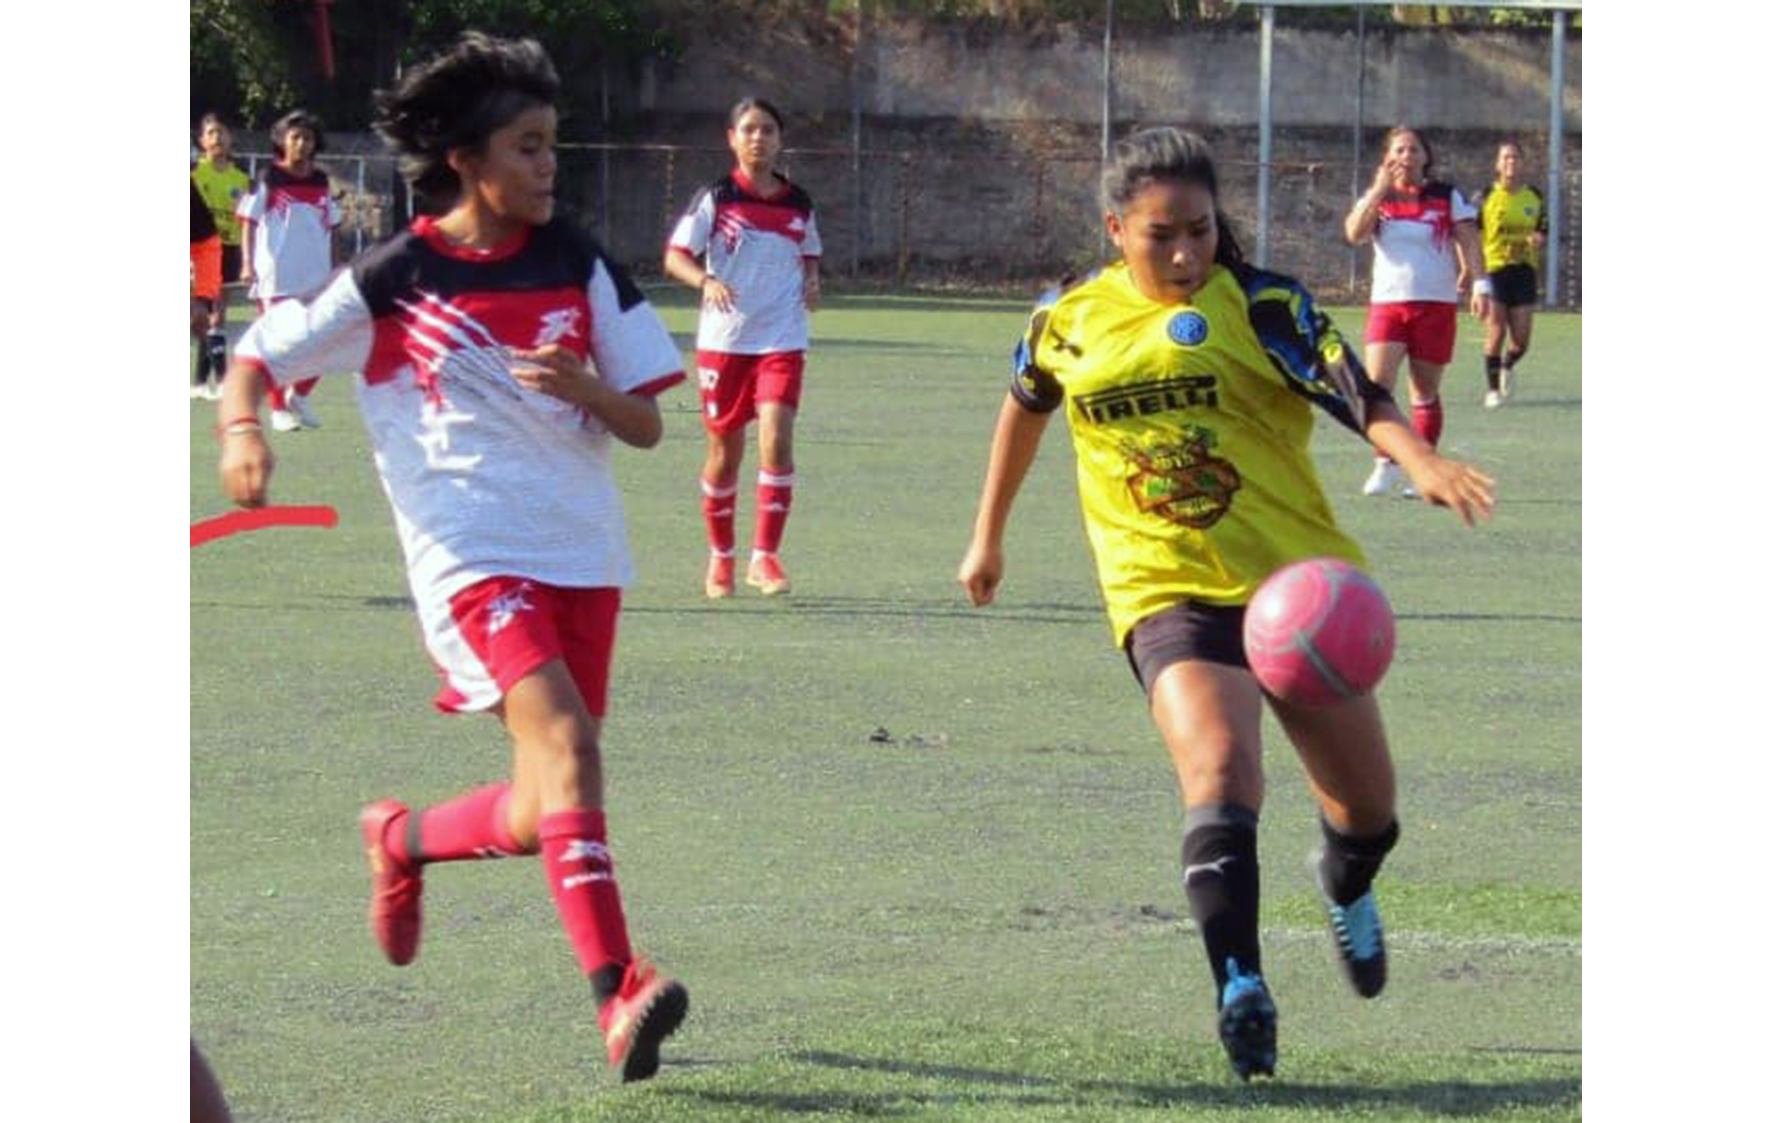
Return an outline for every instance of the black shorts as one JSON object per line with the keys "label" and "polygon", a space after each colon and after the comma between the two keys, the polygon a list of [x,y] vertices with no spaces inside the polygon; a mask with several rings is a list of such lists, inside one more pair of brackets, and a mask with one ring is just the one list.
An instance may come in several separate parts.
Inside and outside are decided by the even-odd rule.
{"label": "black shorts", "polygon": [[1492,299],[1503,306],[1514,307],[1525,305],[1534,305],[1539,301],[1536,280],[1536,271],[1531,265],[1513,263],[1489,274],[1492,287]]}
{"label": "black shorts", "polygon": [[222,249],[222,280],[224,284],[231,284],[239,282],[242,263],[242,247],[238,244],[228,244],[224,242]]}
{"label": "black shorts", "polygon": [[1249,667],[1243,643],[1243,625],[1246,607],[1241,605],[1224,606],[1184,600],[1139,621],[1126,638],[1125,651],[1133,672],[1148,696],[1160,673],[1170,664],[1188,660],[1206,661],[1245,669]]}

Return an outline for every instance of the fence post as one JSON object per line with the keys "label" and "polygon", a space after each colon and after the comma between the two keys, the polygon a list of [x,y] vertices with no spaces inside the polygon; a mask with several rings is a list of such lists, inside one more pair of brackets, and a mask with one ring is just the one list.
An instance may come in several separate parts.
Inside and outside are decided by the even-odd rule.
{"label": "fence post", "polygon": [[911,160],[908,152],[900,152],[899,159],[900,200],[897,245],[896,278],[900,286],[904,285],[908,272],[908,252],[911,176]]}

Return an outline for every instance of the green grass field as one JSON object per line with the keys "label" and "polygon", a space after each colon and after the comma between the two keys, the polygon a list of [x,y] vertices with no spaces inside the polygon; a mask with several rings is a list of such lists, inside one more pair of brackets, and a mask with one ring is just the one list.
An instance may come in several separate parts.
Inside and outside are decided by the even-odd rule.
{"label": "green grass field", "polygon": [[[1317,427],[1320,470],[1399,614],[1399,657],[1381,691],[1400,772],[1403,839],[1379,884],[1393,950],[1389,991],[1365,1003],[1343,986],[1303,863],[1316,829],[1300,767],[1270,722],[1263,835],[1266,967],[1282,1016],[1279,1078],[1246,1086],[1231,1077],[1212,1028],[1210,981],[1179,883],[1180,810],[1170,765],[1105,622],[1078,516],[1066,433],[1056,424],[1015,510],[1005,586],[992,609],[971,610],[954,582],[1025,302],[926,296],[832,297],[818,316],[798,439],[799,488],[784,557],[796,584],[791,598],[705,602],[696,474],[703,443],[690,387],[666,395],[667,437],[657,450],[617,454],[642,581],[628,593],[605,738],[612,837],[635,941],[692,989],[692,1012],[654,1082],[622,1088],[606,1073],[594,1013],[533,860],[432,868],[423,955],[405,970],[386,965],[368,934],[355,812],[381,795],[423,804],[506,774],[507,751],[492,719],[438,716],[392,526],[343,377],[315,396],[325,429],[278,437],[274,502],[334,505],[339,527],[239,534],[191,554],[191,1025],[243,1121],[579,1123],[596,1120],[1561,1120],[1581,1116],[1580,319],[1544,315],[1514,403],[1483,412],[1478,327],[1466,316],[1448,390],[1447,449],[1492,468],[1503,498],[1493,523],[1475,531],[1415,502],[1359,498],[1368,455],[1325,417]],[[191,519],[221,514],[209,405],[192,404]],[[693,313],[673,292],[658,294],[668,323],[687,346]],[[1336,316],[1355,335],[1360,311]]]}

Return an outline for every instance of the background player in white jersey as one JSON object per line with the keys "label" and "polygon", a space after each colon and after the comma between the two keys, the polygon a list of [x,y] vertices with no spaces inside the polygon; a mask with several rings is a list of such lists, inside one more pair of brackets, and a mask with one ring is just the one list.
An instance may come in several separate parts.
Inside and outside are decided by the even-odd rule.
{"label": "background player in white jersey", "polygon": [[[1408,357],[1412,425],[1421,438],[1436,448],[1445,421],[1439,391],[1444,368],[1452,359],[1460,294],[1470,291],[1474,315],[1486,318],[1490,284],[1483,271],[1476,207],[1451,183],[1429,177],[1433,161],[1430,147],[1415,129],[1399,125],[1385,134],[1383,158],[1369,190],[1357,200],[1344,222],[1344,233],[1350,244],[1374,243],[1371,301],[1366,332],[1365,361],[1372,381],[1393,390],[1404,358]],[[1380,453],[1362,491],[1367,495],[1384,495],[1404,479],[1396,463]],[[1405,485],[1403,495],[1413,497],[1415,492]]]}
{"label": "background player in white jersey", "polygon": [[734,524],[737,486],[749,420],[758,419],[760,468],[757,479],[755,535],[746,581],[768,596],[790,591],[778,554],[796,484],[792,426],[799,406],[810,311],[818,306],[821,245],[810,197],[775,168],[783,145],[781,111],[763,98],[744,98],[730,112],[727,138],[738,167],[702,190],[674,229],[664,256],[664,271],[702,294],[696,353],[708,448],[700,479],[710,552],[704,592],[711,598],[729,597],[734,590]]}
{"label": "background player in white jersey", "polygon": [[[310,113],[297,109],[283,116],[272,126],[271,139],[276,159],[237,208],[245,249],[241,275],[263,312],[282,300],[305,301],[317,295],[333,269],[332,231],[341,223],[341,211],[331,195],[329,177],[313,163],[324,142],[317,121]],[[271,397],[273,426],[281,432],[320,425],[305,399],[317,381],[309,378],[290,387],[275,387]]]}
{"label": "background player in white jersey", "polygon": [[221,475],[226,494],[245,507],[264,503],[273,462],[256,415],[263,388],[330,371],[361,370],[358,398],[403,547],[426,644],[445,682],[436,705],[450,712],[490,711],[502,721],[512,744],[511,777],[419,811],[388,798],[366,806],[359,820],[372,872],[371,929],[390,961],[405,965],[418,953],[424,869],[429,863],[539,854],[560,919],[594,994],[611,1063],[627,1081],[655,1073],[660,1043],[687,1014],[687,991],[632,953],[608,845],[599,741],[621,590],[634,576],[622,506],[610,469],[611,440],[651,448],[663,434],[655,395],[684,378],[676,345],[630,278],[554,208],[557,73],[539,45],[469,33],[448,53],[408,72],[394,91],[377,93],[377,129],[396,151],[426,215],[360,257],[308,305],[290,301],[272,308],[240,341],[223,390]]}

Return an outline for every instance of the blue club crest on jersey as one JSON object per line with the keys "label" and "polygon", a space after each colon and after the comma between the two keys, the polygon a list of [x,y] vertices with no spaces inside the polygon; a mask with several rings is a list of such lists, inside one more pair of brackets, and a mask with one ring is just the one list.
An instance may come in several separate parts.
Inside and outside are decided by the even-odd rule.
{"label": "blue club crest on jersey", "polygon": [[1185,310],[1174,315],[1167,323],[1167,334],[1174,343],[1183,346],[1197,346],[1208,337],[1208,323],[1204,316],[1195,311]]}

